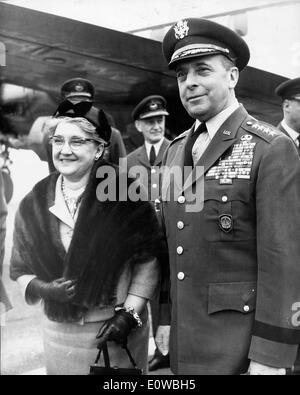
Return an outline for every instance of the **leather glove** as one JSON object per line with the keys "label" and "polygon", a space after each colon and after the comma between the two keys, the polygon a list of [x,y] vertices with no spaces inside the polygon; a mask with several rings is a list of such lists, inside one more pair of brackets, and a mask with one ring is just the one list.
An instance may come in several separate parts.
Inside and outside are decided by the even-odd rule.
{"label": "leather glove", "polygon": [[60,278],[48,283],[38,279],[34,278],[28,285],[26,292],[35,297],[39,297],[39,298],[51,300],[62,303],[71,301],[75,295],[75,291],[76,281],[74,280],[67,280],[64,278]]}
{"label": "leather glove", "polygon": [[133,316],[129,313],[123,310],[118,310],[115,314],[111,319],[107,320],[104,324],[100,329],[96,337],[97,339],[101,339],[98,345],[99,349],[103,343],[108,340],[112,340],[122,345],[127,345],[127,338],[132,329],[137,326],[137,322]]}

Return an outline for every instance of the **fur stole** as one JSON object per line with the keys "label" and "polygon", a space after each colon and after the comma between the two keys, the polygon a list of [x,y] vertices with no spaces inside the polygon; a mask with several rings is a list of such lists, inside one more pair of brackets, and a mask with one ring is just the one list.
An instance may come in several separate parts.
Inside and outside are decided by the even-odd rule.
{"label": "fur stole", "polygon": [[[160,258],[165,250],[165,245],[155,211],[151,203],[143,201],[99,201],[96,196],[97,187],[102,180],[97,177],[97,170],[108,163],[101,160],[96,163],[92,170],[89,182],[84,193],[72,239],[67,255],[62,245],[59,233],[59,220],[48,211],[49,207],[54,204],[56,182],[58,177],[58,173],[54,173],[36,185],[32,191],[23,199],[16,217],[14,237],[14,244],[10,269],[11,278],[15,280],[20,276],[26,274],[34,274],[42,280],[48,282],[61,277],[77,280],[76,295],[72,303],[58,303],[50,301],[44,301],[45,312],[50,319],[58,321],[72,321],[80,319],[86,310],[99,305],[108,305],[113,303],[115,290],[120,276],[126,265],[134,265],[141,264],[155,257]],[[118,198],[119,173],[116,167],[115,184]],[[133,180],[127,180],[129,188]]]}

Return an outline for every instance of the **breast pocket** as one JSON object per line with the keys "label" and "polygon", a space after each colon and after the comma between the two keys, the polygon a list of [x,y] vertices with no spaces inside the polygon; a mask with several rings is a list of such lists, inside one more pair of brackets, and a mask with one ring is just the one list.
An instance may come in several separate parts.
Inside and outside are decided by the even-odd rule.
{"label": "breast pocket", "polygon": [[250,180],[233,180],[233,184],[229,185],[219,185],[218,180],[210,180],[205,183],[204,197],[205,195],[204,212],[204,238],[208,241],[243,241],[250,240],[255,238],[255,209],[250,192]]}

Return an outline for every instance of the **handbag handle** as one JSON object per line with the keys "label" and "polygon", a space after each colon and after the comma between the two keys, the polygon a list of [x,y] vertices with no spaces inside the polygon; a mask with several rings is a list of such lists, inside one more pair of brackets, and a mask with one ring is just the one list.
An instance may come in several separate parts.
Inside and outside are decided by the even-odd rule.
{"label": "handbag handle", "polygon": [[[103,352],[105,367],[110,368],[110,361],[107,344],[107,341],[106,341],[102,343],[101,348],[100,348],[95,361],[95,364],[97,364],[100,358],[102,350]],[[126,352],[130,361],[134,368],[137,368],[137,366],[126,344],[123,344],[122,347]]]}

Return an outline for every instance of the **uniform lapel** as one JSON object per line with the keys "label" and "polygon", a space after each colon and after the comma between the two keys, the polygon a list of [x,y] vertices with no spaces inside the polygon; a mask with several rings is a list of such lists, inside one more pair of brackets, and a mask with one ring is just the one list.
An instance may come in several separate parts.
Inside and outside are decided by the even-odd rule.
{"label": "uniform lapel", "polygon": [[145,144],[139,149],[139,150],[137,154],[137,158],[140,163],[145,167],[150,169],[151,168],[147,154]]}
{"label": "uniform lapel", "polygon": [[170,141],[165,138],[164,138],[163,142],[160,148],[154,164],[156,166],[160,166],[163,158],[163,156],[170,142]]}
{"label": "uniform lapel", "polygon": [[[177,167],[183,170],[184,163],[185,145],[188,136],[193,127],[188,130],[171,142],[168,151],[167,160],[167,164],[166,162],[167,167],[162,174],[162,199],[165,200],[167,199],[170,193],[170,181],[168,175],[167,177],[168,172]],[[180,185],[176,185],[175,189],[178,193],[178,194],[182,192],[182,176],[180,181],[175,177],[175,182],[180,182]],[[172,144],[178,139],[179,140],[177,144]]]}
{"label": "uniform lapel", "polygon": [[200,178],[203,174],[202,172],[196,171],[196,167],[199,166],[204,168],[204,174],[209,170],[223,154],[225,152],[236,142],[236,136],[238,129],[244,120],[248,115],[246,111],[243,106],[240,106],[221,126],[210,143],[184,184],[184,189],[185,191],[195,182]]}

